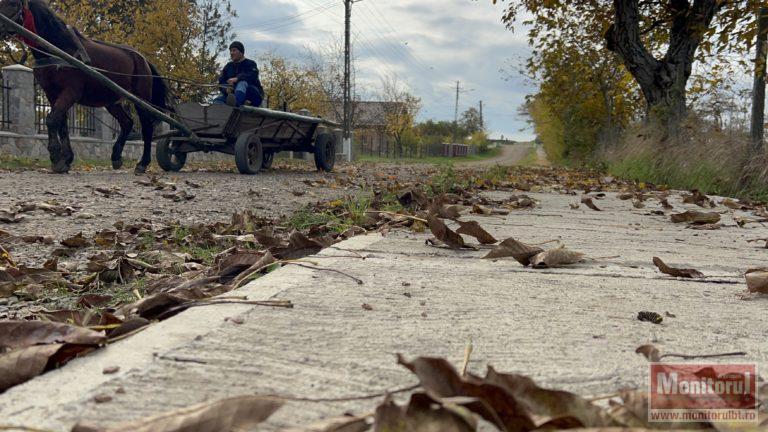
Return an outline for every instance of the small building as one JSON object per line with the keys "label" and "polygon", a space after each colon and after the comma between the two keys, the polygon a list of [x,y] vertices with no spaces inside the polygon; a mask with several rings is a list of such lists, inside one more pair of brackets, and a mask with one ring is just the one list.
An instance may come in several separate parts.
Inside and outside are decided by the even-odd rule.
{"label": "small building", "polygon": [[[367,156],[384,156],[393,155],[395,148],[394,140],[387,134],[387,114],[404,108],[403,104],[398,102],[362,101],[352,102],[352,127],[354,135],[355,154]],[[329,117],[340,123],[342,122],[343,109],[335,109]]]}

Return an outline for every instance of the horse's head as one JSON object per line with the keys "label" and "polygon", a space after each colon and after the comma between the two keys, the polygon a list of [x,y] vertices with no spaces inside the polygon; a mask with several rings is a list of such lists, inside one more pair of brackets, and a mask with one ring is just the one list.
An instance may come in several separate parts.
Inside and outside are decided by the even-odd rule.
{"label": "horse's head", "polygon": [[[23,25],[23,16],[26,0],[0,0],[0,14],[4,15],[20,25]],[[16,34],[13,30],[8,28],[0,22],[0,35],[4,36]]]}

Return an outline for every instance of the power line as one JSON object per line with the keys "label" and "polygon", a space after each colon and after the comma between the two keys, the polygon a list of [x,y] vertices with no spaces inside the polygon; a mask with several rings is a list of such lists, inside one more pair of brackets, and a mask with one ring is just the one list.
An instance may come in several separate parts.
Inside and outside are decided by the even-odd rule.
{"label": "power line", "polygon": [[300,13],[285,17],[277,18],[256,23],[238,25],[233,27],[233,29],[250,29],[264,27],[269,27],[277,23],[283,23],[288,21],[297,22],[302,21],[301,17],[321,9],[326,10],[338,6],[337,1],[332,1]]}

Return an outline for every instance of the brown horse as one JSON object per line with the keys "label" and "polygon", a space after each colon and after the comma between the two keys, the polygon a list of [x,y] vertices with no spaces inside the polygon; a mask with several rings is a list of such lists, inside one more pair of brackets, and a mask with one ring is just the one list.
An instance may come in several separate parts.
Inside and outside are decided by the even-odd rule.
{"label": "brown horse", "polygon": [[[156,68],[131,47],[111,44],[86,38],[75,30],[70,28],[50,8],[45,0],[0,0],[0,12],[69,54],[89,59],[91,65],[124,89],[161,109],[167,109],[168,91]],[[111,157],[113,168],[118,169],[122,166],[122,152],[127,138],[133,127],[133,121],[120,102],[123,97],[77,69],[61,63],[58,59],[30,41],[20,38],[31,48],[35,59],[34,77],[47,96],[52,108],[46,120],[49,136],[48,148],[54,173],[65,173],[69,171],[74,158],[67,125],[67,114],[74,103],[90,107],[105,107],[119,122],[121,131],[114,145]],[[151,150],[155,119],[144,110],[136,106],[144,143],[143,154],[136,168],[137,173],[144,173],[151,161]],[[0,32],[7,36],[15,33],[0,27]]]}

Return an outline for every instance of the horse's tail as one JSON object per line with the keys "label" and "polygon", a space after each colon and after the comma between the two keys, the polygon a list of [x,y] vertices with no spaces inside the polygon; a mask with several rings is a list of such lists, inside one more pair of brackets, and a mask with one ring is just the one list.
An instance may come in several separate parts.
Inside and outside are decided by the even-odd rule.
{"label": "horse's tail", "polygon": [[147,62],[153,75],[151,103],[161,109],[173,112],[175,104],[172,94],[165,81],[158,71],[155,65],[150,62]]}

